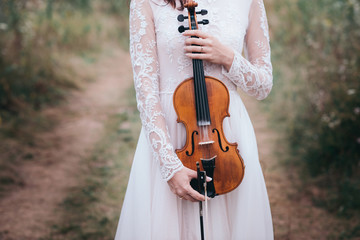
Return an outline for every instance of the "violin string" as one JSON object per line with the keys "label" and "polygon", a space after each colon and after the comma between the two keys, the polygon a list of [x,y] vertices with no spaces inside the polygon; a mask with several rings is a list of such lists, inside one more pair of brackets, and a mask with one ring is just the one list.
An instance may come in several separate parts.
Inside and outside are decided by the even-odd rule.
{"label": "violin string", "polygon": [[201,141],[205,140],[203,138],[204,131],[203,133],[203,123],[205,120],[203,104],[202,91],[203,93],[202,84],[201,74],[200,61],[202,60],[196,60],[196,70],[197,79],[198,93],[200,102],[199,103],[199,108],[201,115],[201,123],[202,123],[200,127],[200,131]]}
{"label": "violin string", "polygon": [[199,79],[200,93],[201,104],[202,114],[203,121],[205,122],[207,121],[206,116],[205,100],[204,91],[205,90],[204,85],[203,70],[202,66],[202,62],[200,59],[198,62],[198,67],[197,65]]}
{"label": "violin string", "polygon": [[197,70],[196,60],[193,61],[194,73],[194,83],[196,98],[196,103],[198,119],[197,119],[199,124],[201,120],[201,115],[199,103],[200,103],[199,95],[198,92],[199,92],[198,87]]}
{"label": "violin string", "polygon": [[200,91],[201,96],[201,100],[203,113],[203,120],[206,121],[205,116],[204,99],[204,92],[203,79],[201,66],[201,62],[200,61],[202,60],[199,60],[198,63],[199,79],[201,81],[199,81],[201,92]]}
{"label": "violin string", "polygon": [[204,96],[205,102],[204,100],[205,105],[205,109],[206,109],[205,113],[206,115],[207,121],[210,121],[209,107],[208,102],[207,93],[206,84],[204,72],[203,64],[201,64],[202,72],[202,78],[205,80],[203,81],[204,87]]}
{"label": "violin string", "polygon": [[[201,71],[200,62],[202,60],[194,59],[193,63],[194,69],[194,79],[196,87],[196,92],[198,103],[197,101],[197,106],[199,113],[200,118],[198,119],[200,123],[199,126],[200,142],[203,142],[204,140],[203,121],[204,123],[204,111],[202,97],[201,75]],[[202,152],[202,158],[204,157]]]}
{"label": "violin string", "polygon": [[[205,84],[204,73],[202,62],[202,60],[199,60],[198,66],[200,79],[201,91],[201,97],[203,116],[204,122],[207,122],[208,120],[206,116],[206,106],[205,91],[206,89],[204,85]],[[202,127],[203,131],[203,140],[206,141],[207,141],[206,130],[206,125]]]}
{"label": "violin string", "polygon": [[[208,118],[209,114],[208,115],[209,110],[207,102],[208,100],[207,98],[206,85],[204,73],[203,62],[202,60],[199,60],[198,63],[199,76],[200,76],[199,80],[201,80],[199,82],[201,86],[201,106],[203,114],[203,118],[204,122],[208,122],[210,119]],[[208,132],[209,128],[207,124],[201,127],[202,136],[202,140],[206,142],[209,141]],[[202,151],[202,158],[204,159],[208,159],[208,151]],[[204,147],[208,148],[210,146],[206,145]]]}
{"label": "violin string", "polygon": [[201,117],[200,121],[201,123],[204,119],[203,118],[203,113],[201,94],[201,89],[200,80],[199,71],[198,60],[196,60],[195,62],[196,74],[195,72],[196,76],[197,91],[198,89],[197,93],[199,97],[199,106],[198,104],[199,108],[200,116]]}
{"label": "violin string", "polygon": [[202,93],[203,92],[202,85],[201,73],[200,64],[200,60],[196,60],[196,74],[197,78],[198,92],[200,102],[199,103],[199,109],[201,113],[201,124],[200,128],[201,134],[201,141],[203,141],[203,130],[202,132],[203,126],[203,122],[205,121],[204,116],[203,100]]}
{"label": "violin string", "polygon": [[196,110],[197,122],[198,124],[201,120],[201,115],[200,111],[199,106],[200,101],[198,91],[197,78],[196,74],[197,72],[196,67],[197,69],[196,65],[196,61],[194,58],[193,63],[194,80],[194,85],[195,101],[196,105],[195,103]]}
{"label": "violin string", "polygon": [[[206,88],[205,76],[204,75],[203,62],[204,61],[200,60],[198,66],[200,78],[201,90],[201,94],[202,108],[204,121],[207,122],[211,119],[208,118],[209,115],[208,112],[209,110],[207,101],[208,101],[207,97]],[[208,137],[207,130],[208,128],[206,124],[203,128],[204,138],[205,141],[208,141]]]}

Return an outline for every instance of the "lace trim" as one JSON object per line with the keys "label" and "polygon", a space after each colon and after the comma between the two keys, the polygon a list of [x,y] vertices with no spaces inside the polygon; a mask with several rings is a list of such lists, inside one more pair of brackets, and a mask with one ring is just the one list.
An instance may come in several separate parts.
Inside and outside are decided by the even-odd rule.
{"label": "lace trim", "polygon": [[137,106],[139,110],[141,120],[145,130],[147,139],[151,146],[153,153],[153,158],[160,164],[160,171],[163,179],[167,181],[178,171],[182,169],[183,165],[179,158],[176,155],[173,147],[170,141],[170,136],[160,104],[159,89],[159,69],[156,52],[156,43],[151,9],[148,0],[132,0],[130,7],[130,53],[132,61],[134,76],[134,84],[136,92]]}
{"label": "lace trim", "polygon": [[[261,54],[250,62],[241,55],[238,51],[234,51],[234,57],[233,62],[229,71],[222,67],[222,74],[228,78],[235,84],[248,94],[255,97],[259,100],[266,98],[270,92],[273,84],[272,79],[272,68],[270,56],[270,50],[269,39],[268,26],[265,9],[264,5],[262,0],[257,1],[260,14],[260,26],[259,26],[262,30],[264,39],[259,38],[257,39],[262,39],[251,43],[246,42],[246,46],[251,45],[253,48],[255,45]],[[251,56],[248,58],[251,59]]]}

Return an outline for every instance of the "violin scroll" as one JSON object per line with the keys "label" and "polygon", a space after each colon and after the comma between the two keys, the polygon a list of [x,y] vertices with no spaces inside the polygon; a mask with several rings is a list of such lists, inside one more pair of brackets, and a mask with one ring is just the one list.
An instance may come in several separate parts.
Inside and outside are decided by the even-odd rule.
{"label": "violin scroll", "polygon": [[[196,14],[206,15],[209,12],[205,9],[203,9],[199,11],[194,11],[195,8],[198,4],[195,2],[191,1],[186,4],[185,5],[185,6],[188,10],[188,16],[186,16],[182,14],[178,15],[177,20],[180,22],[184,22],[185,19],[189,19],[189,26],[189,27],[182,26],[184,25],[179,26],[178,30],[181,34],[182,33],[187,30],[191,29],[192,30],[198,29],[198,24],[202,24],[204,25],[209,24],[209,20],[205,19],[204,19],[201,21],[196,21]],[[195,25],[192,25],[192,22],[194,21],[190,21],[190,20],[194,20],[195,17]]]}
{"label": "violin scroll", "polygon": [[188,1],[185,5],[184,3],[184,7],[189,9],[193,9],[198,6],[198,5],[199,4],[194,1]]}

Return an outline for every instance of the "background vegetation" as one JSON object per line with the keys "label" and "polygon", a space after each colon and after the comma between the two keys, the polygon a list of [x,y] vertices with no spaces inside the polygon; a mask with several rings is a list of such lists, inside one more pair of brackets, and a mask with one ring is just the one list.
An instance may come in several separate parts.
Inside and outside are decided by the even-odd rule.
{"label": "background vegetation", "polygon": [[128,5],[127,1],[107,0],[103,1],[87,0],[65,0],[61,1],[49,0],[0,0],[0,119],[4,123],[8,123],[15,116],[27,115],[30,110],[39,110],[45,105],[57,103],[66,93],[67,89],[76,87],[76,83],[69,72],[66,62],[60,57],[65,53],[79,53],[91,49],[95,50],[101,46],[100,42],[105,39],[117,39],[123,42],[127,42],[127,17]]}
{"label": "background vegetation", "polygon": [[[70,90],[81,88],[84,78],[76,76],[72,68],[72,58],[80,56],[87,62],[92,62],[96,60],[89,53],[98,51],[103,47],[102,42],[120,44],[126,48],[128,40],[128,0],[63,0],[59,1],[51,0],[0,0],[0,143],[0,151],[15,153],[6,159],[0,159],[0,194],[13,184],[22,184],[17,172],[18,159],[18,151],[13,150],[14,144],[5,144],[2,139],[13,139],[27,146],[34,146],[34,136],[40,131],[48,130],[54,126],[57,120],[40,113],[40,110],[47,106],[56,105],[63,102]],[[32,159],[31,154],[24,159]]]}
{"label": "background vegetation", "polygon": [[[350,217],[359,214],[360,204],[360,183],[359,179],[360,147],[360,2],[355,0],[319,0],[315,1],[299,0],[279,0],[274,3],[276,15],[274,22],[272,47],[275,72],[275,86],[269,105],[270,111],[277,114],[272,117],[282,130],[288,143],[290,154],[288,158],[289,163],[300,166],[304,186],[309,189],[315,202],[331,211],[340,215]],[[311,191],[312,186],[318,187],[321,191]],[[356,230],[359,235],[360,227]]]}
{"label": "background vegetation", "polygon": [[[359,161],[360,155],[360,2],[356,0],[278,0],[269,2],[268,7],[272,33],[272,51],[275,85],[266,105],[279,132],[283,133],[288,151],[286,164],[294,166],[300,174],[305,192],[309,193],[316,204],[342,217],[359,219],[360,199]],[[126,48],[128,40],[128,0],[0,0],[0,142],[7,137],[23,142],[24,136],[32,135],[41,128],[50,128],[52,123],[36,114],[44,107],[60,103],[65,99],[70,90],[79,88],[80,84],[71,69],[69,61],[74,54],[89,62],[94,61],[87,53],[98,51],[102,44],[116,41]],[[103,155],[110,161],[119,158],[125,148],[135,147],[137,132],[125,131],[113,132],[114,128],[125,121],[136,122],[135,103],[131,103],[131,113],[115,115],[107,122],[108,129],[89,160],[88,175],[83,174],[82,185],[74,190],[64,203],[64,224],[54,226],[53,240],[63,235],[73,239],[103,239],[116,224],[118,214],[101,215],[102,210],[95,207],[103,200],[95,193],[101,189],[110,192],[111,185],[103,182],[113,178],[120,172],[129,170],[131,159],[126,166],[115,165],[99,168],[92,162],[103,161]],[[0,196],[4,185],[10,185],[18,181],[16,174],[17,162],[10,158],[0,160]],[[360,226],[339,237],[345,239],[360,237]],[[30,123],[31,127],[24,133],[24,126]],[[7,147],[0,143],[0,152]],[[28,136],[24,143],[31,146]],[[25,160],[33,157],[26,155]]]}

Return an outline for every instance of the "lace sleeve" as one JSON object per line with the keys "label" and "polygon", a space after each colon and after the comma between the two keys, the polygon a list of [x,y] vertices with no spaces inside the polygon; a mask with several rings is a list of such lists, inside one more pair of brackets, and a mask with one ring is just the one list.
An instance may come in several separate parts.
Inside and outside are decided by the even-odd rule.
{"label": "lace sleeve", "polygon": [[175,153],[174,149],[170,141],[169,133],[161,107],[159,93],[159,70],[156,46],[156,42],[153,15],[149,0],[132,0],[130,6],[130,53],[132,62],[135,88],[136,92],[137,106],[139,110],[142,123],[145,130],[148,141],[152,149],[154,159],[159,162],[161,174],[164,180],[169,180],[178,171],[183,167],[182,163]]}
{"label": "lace sleeve", "polygon": [[229,71],[223,68],[223,74],[249,95],[254,96],[259,100],[261,100],[267,97],[271,90],[273,82],[272,71],[272,67],[270,57],[270,49],[268,27],[267,19],[263,0],[253,0],[250,8],[249,17],[249,23],[245,39],[245,52],[246,60],[241,54],[241,52],[235,50],[235,56],[231,67]]}

